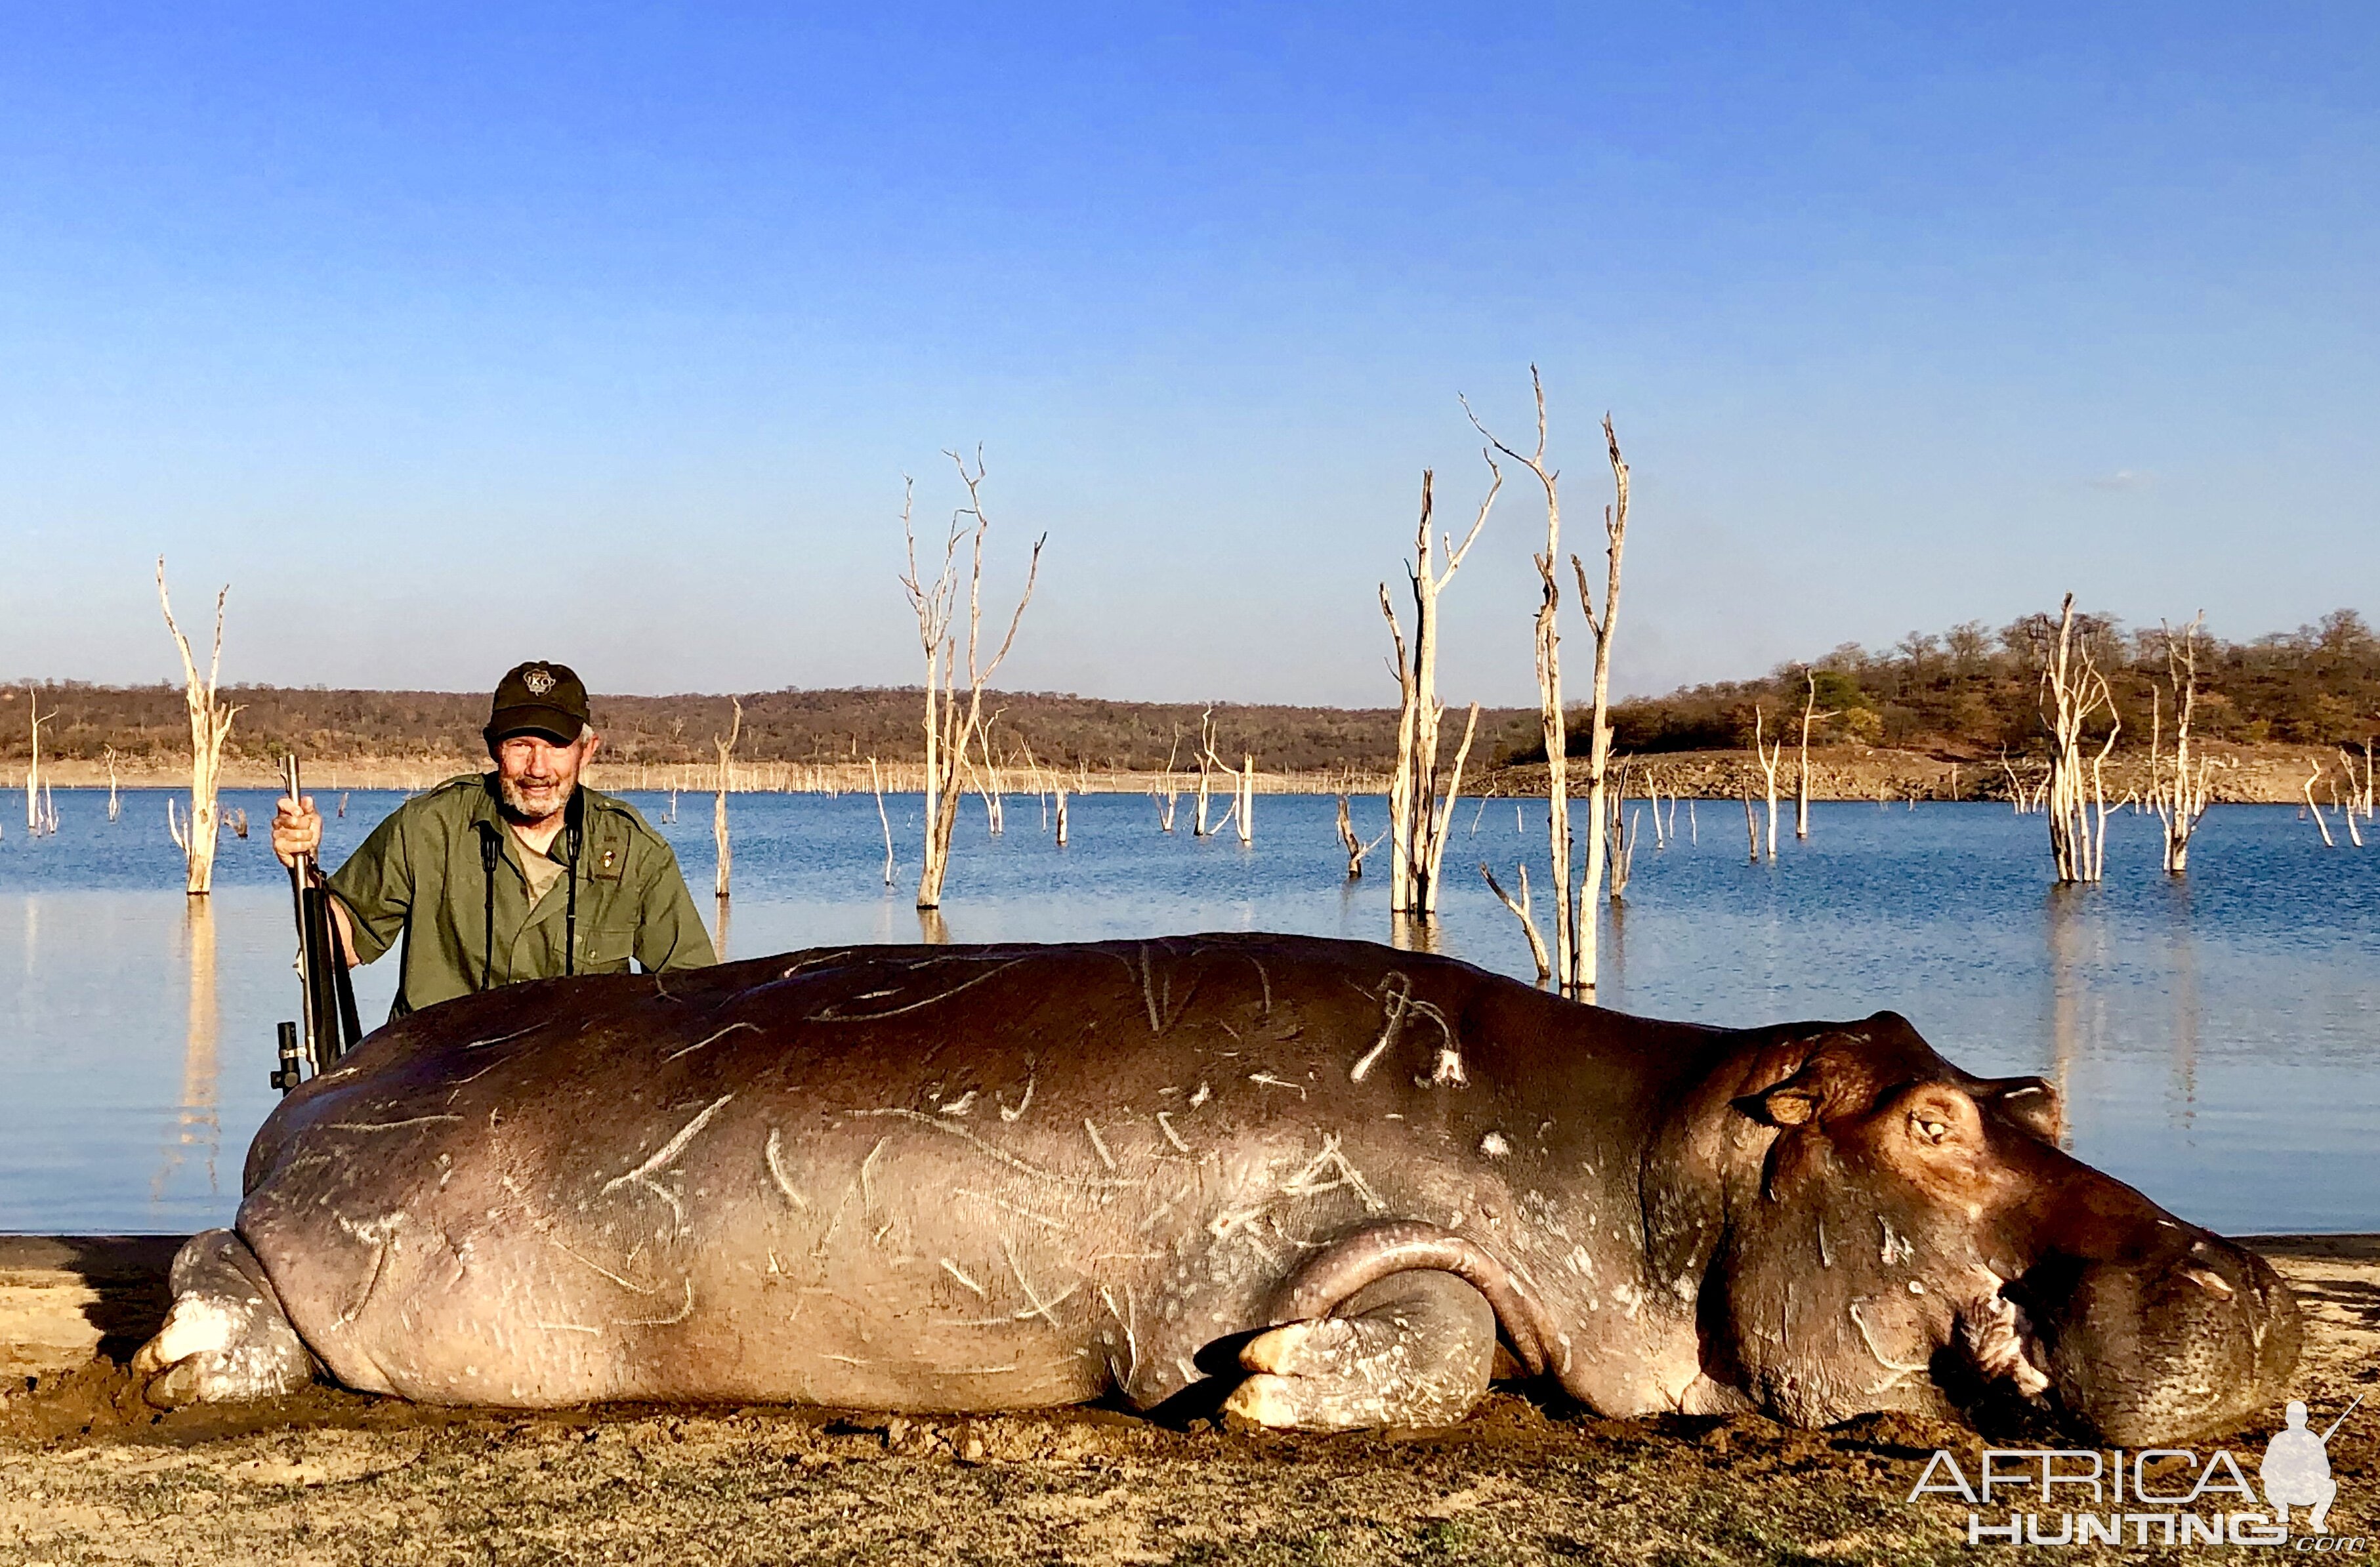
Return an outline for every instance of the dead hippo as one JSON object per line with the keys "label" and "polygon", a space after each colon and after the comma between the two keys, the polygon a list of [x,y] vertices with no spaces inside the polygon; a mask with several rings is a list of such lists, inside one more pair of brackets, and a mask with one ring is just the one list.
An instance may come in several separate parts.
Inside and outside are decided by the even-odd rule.
{"label": "dead hippo", "polygon": [[2164,1442],[2240,1419],[2276,1397],[2299,1352],[2297,1309],[2267,1264],[2059,1151],[2059,1103],[2041,1078],[1977,1079],[1947,1063],[1897,1014],[1732,1031],[1643,1020],[1560,1000],[1462,963],[1357,942],[1236,934],[1090,945],[851,948],[755,960],[691,974],[585,978],[509,987],[398,1021],[280,1105],[253,1142],[237,1228],[197,1236],[176,1261],[174,1312],[137,1361],[158,1403],[266,1396],[326,1371],[349,1387],[434,1403],[553,1407],[602,1400],[778,1402],[955,1413],[1120,1399],[1141,1410],[1229,1391],[1228,1407],[1267,1426],[1323,1429],[1452,1423],[1479,1400],[1500,1359],[1609,1415],[1757,1410],[1804,1426],[1888,1408],[1950,1414],[1986,1395],[2037,1399],[2110,1443]]}

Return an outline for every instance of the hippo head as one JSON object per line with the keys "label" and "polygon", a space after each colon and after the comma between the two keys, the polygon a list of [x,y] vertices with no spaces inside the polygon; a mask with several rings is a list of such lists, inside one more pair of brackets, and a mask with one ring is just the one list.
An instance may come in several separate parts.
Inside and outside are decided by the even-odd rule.
{"label": "hippo head", "polygon": [[1706,1360],[1724,1363],[1728,1379],[1773,1413],[1810,1425],[1885,1408],[1968,1412],[2011,1391],[2114,1445],[2171,1440],[2236,1423],[2275,1397],[2297,1358],[2301,1329],[2290,1293],[2264,1259],[2168,1212],[2060,1149],[2061,1104],[2043,1078],[1978,1079],[1945,1063],[1901,1017],[1885,1013],[1864,1023],[1766,1046],[1725,1111],[1726,1229],[1701,1306]]}

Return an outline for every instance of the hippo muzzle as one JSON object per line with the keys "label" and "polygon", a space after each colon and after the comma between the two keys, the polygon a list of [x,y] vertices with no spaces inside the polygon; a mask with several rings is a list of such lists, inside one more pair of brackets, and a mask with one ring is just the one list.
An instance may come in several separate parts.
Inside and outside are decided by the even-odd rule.
{"label": "hippo muzzle", "polygon": [[2160,1215],[2152,1221],[2155,1244],[2143,1253],[2088,1259],[2055,1256],[2038,1264],[2004,1292],[2022,1306],[2038,1335],[2027,1350],[2059,1413],[2103,1442],[2124,1447],[2187,1438],[2235,1426],[2280,1397],[2300,1351],[2302,1329],[2292,1293],[2265,1260],[2228,1241]]}

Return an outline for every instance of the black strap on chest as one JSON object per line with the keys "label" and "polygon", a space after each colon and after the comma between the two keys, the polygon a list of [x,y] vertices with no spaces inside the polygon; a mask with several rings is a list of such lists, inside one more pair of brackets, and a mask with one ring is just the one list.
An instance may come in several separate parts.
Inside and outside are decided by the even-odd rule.
{"label": "black strap on chest", "polygon": [[565,807],[565,836],[567,885],[565,910],[565,975],[575,975],[577,885],[583,834],[583,792],[575,788]]}
{"label": "black strap on chest", "polygon": [[[577,887],[583,839],[583,794],[575,789],[565,808],[564,837],[565,873],[568,878],[565,903],[565,975],[575,975]],[[493,989],[492,964],[496,869],[502,858],[502,823],[478,822],[485,882],[484,941],[481,990]]]}
{"label": "black strap on chest", "polygon": [[502,857],[501,823],[479,822],[485,890],[483,934],[484,938],[481,990],[492,990],[492,959],[495,889],[495,869]]}

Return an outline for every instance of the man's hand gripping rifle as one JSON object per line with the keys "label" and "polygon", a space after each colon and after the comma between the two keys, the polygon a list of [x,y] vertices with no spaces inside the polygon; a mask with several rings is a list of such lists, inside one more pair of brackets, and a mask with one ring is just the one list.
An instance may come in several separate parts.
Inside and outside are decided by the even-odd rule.
{"label": "man's hand gripping rifle", "polygon": [[[299,941],[297,965],[301,983],[301,1020],[278,1026],[279,1065],[271,1075],[271,1083],[286,1094],[307,1075],[318,1075],[331,1067],[361,1036],[348,966],[319,867],[312,853],[298,853],[290,868],[294,907]],[[285,773],[291,809],[302,805],[298,758],[285,758]]]}

